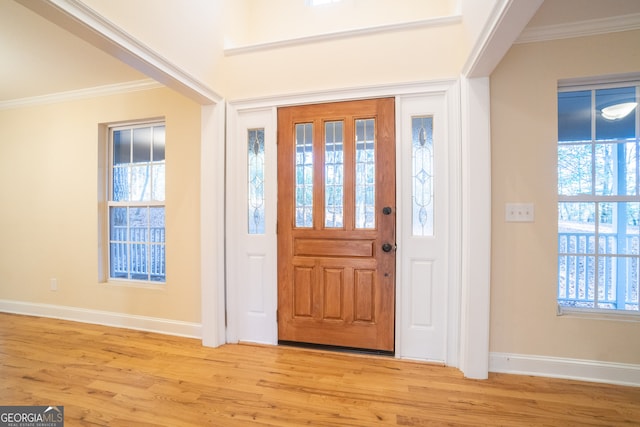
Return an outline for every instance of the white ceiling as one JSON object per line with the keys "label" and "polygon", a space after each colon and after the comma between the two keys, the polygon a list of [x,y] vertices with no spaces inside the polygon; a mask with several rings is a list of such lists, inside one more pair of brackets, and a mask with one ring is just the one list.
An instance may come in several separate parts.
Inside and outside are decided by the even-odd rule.
{"label": "white ceiling", "polygon": [[[0,67],[0,102],[133,81],[145,79],[146,76],[41,17],[13,0],[0,0],[0,55],[2,65]],[[621,21],[626,17],[640,14],[640,0],[545,0],[525,31],[557,26],[564,26],[579,22],[618,17]],[[609,26],[616,19],[608,21]]]}

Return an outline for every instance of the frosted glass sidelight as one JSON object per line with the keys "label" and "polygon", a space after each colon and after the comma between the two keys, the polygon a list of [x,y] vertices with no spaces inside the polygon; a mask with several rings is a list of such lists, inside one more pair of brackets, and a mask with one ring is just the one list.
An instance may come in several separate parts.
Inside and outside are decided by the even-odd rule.
{"label": "frosted glass sidelight", "polygon": [[433,191],[433,116],[412,117],[412,175],[413,179],[412,186],[412,234],[415,236],[433,236],[434,224],[433,220],[434,214]]}
{"label": "frosted glass sidelight", "polygon": [[344,164],[343,141],[343,121],[325,122],[325,227],[330,228],[339,228],[343,227],[344,192]]}
{"label": "frosted glass sidelight", "polygon": [[356,127],[356,159],[355,214],[355,220],[356,228],[361,229],[374,229],[376,225],[375,222],[375,119],[359,119],[355,121]]}
{"label": "frosted glass sidelight", "polygon": [[295,191],[295,227],[313,227],[313,123],[303,123],[301,124],[296,124],[296,147],[295,180],[296,184]]}
{"label": "frosted glass sidelight", "polygon": [[248,234],[265,234],[265,193],[264,195],[265,179],[264,173],[265,167],[265,152],[264,129],[249,129],[247,137],[248,145]]}

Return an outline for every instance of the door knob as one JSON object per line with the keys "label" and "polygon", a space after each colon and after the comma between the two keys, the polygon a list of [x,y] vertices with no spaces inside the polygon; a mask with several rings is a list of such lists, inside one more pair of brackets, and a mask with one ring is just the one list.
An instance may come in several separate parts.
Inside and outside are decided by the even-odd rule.
{"label": "door knob", "polygon": [[392,208],[387,206],[382,209],[382,213],[385,215],[390,215],[392,212]]}
{"label": "door knob", "polygon": [[382,246],[382,250],[385,252],[389,252],[393,250],[394,248],[394,246],[392,244],[388,243],[384,243]]}

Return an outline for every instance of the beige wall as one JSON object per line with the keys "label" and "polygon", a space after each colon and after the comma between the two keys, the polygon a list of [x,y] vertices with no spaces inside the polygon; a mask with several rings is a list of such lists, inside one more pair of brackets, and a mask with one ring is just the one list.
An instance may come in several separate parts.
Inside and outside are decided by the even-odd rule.
{"label": "beige wall", "polygon": [[[491,293],[491,332],[490,351],[640,364],[640,322],[587,319],[556,315],[555,307],[557,258],[557,198],[556,194],[557,90],[558,79],[640,71],[640,31],[631,31],[606,35],[561,40],[550,42],[515,45],[508,53],[491,76],[492,178],[492,270]],[[535,204],[535,223],[506,223],[504,218],[505,202],[531,202]]]}
{"label": "beige wall", "polygon": [[219,70],[223,53],[224,4],[227,0],[80,0],[86,5],[108,20],[114,23],[128,34],[176,66],[215,91],[222,93]]}
{"label": "beige wall", "polygon": [[[159,8],[156,0],[117,1],[109,0],[81,0],[87,5],[162,56],[224,97],[231,100],[365,86],[458,77],[472,43],[462,23],[360,36],[246,53],[225,55],[223,45],[225,38],[230,45],[261,43],[342,30],[361,28],[452,15],[456,10],[457,0],[404,0],[397,2],[382,0],[345,0],[343,5],[319,7],[312,15],[303,0],[190,0],[187,8],[182,0],[163,0]],[[343,13],[333,13],[335,7]]]}
{"label": "beige wall", "polygon": [[[0,215],[0,229],[7,230],[0,244],[0,299],[68,306],[200,323],[200,235],[199,222],[200,106],[168,90],[149,91],[32,107],[0,111],[0,197],[6,207]],[[142,11],[153,10],[155,0],[124,1],[82,0],[86,4],[172,62],[232,100],[286,94],[457,77],[466,58],[467,44],[461,23],[328,41],[221,57],[220,10],[223,0],[194,0],[186,10],[182,1],[165,0],[148,19]],[[98,160],[97,132],[99,123],[162,116],[167,116],[167,284],[159,290],[98,284],[97,164]],[[438,0],[438,14],[454,4],[452,0]],[[55,292],[49,290],[49,278],[57,278],[59,290]]]}
{"label": "beige wall", "polygon": [[[349,37],[225,55],[221,69],[224,85],[223,95],[231,100],[268,96],[277,96],[326,90],[441,79],[457,78],[468,54],[469,40],[462,23],[458,22],[432,27],[425,27]],[[236,36],[244,43],[262,43],[313,35],[452,15],[455,11],[456,1],[440,0],[432,2],[409,0],[394,3],[389,11],[390,1],[347,0],[339,4],[310,8],[301,0],[278,0],[277,7],[271,7],[273,2],[265,2],[258,0],[246,0],[237,4],[238,9],[242,4],[251,27],[255,27],[254,32],[244,29],[245,33]],[[286,15],[281,10],[289,10]]]}
{"label": "beige wall", "polygon": [[348,30],[353,30],[376,26],[396,24],[426,19],[450,16],[456,13],[456,0],[395,0],[391,2],[387,0],[342,0],[337,3],[311,7],[303,0],[235,0],[228,3],[230,9],[241,9],[244,15],[240,19],[243,25],[236,25],[237,20],[226,20],[234,23],[225,29],[226,40],[233,46],[270,42],[318,35]]}
{"label": "beige wall", "polygon": [[[76,307],[200,323],[199,177],[200,171],[200,106],[167,89],[145,91],[41,106],[0,111],[0,199],[3,203],[0,218],[0,299]],[[166,172],[167,283],[154,289],[111,285],[98,282],[98,123],[166,116],[167,127]],[[58,278],[58,292],[49,291],[50,278]]]}
{"label": "beige wall", "polygon": [[457,78],[468,53],[466,37],[461,23],[442,26],[384,33],[337,40],[331,40],[227,56],[224,60],[224,95],[232,100],[264,96],[282,95],[326,90],[441,79]]}

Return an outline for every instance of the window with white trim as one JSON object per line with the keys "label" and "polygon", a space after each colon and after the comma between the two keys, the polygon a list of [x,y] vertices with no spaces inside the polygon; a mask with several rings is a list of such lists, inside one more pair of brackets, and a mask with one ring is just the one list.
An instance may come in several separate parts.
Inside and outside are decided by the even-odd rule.
{"label": "window with white trim", "polygon": [[109,182],[107,210],[108,236],[108,263],[109,281],[119,280],[164,283],[166,279],[165,244],[165,122],[152,122],[132,125],[117,125],[109,128]]}
{"label": "window with white trim", "polygon": [[587,84],[572,82],[560,85],[558,92],[558,279],[557,300],[560,312],[574,310],[639,313],[640,241],[640,173],[639,139],[640,113],[637,107],[640,91],[640,80],[628,80]]}

